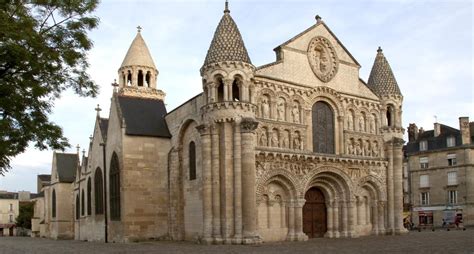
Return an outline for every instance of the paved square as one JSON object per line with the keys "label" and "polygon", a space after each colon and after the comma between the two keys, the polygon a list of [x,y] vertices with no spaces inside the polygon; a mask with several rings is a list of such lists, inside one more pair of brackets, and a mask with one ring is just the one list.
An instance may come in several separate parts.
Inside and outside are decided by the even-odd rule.
{"label": "paved square", "polygon": [[414,231],[402,236],[371,236],[354,239],[331,239],[319,238],[310,240],[306,242],[285,242],[266,244],[256,246],[216,245],[200,245],[189,242],[153,242],[122,244],[112,243],[107,244],[103,243],[85,242],[68,240],[64,241],[57,241],[46,239],[34,238],[4,237],[0,238],[0,254],[21,254],[26,253],[30,254],[63,253],[136,253],[231,253],[276,253],[280,254],[287,253],[470,253],[474,253],[474,232],[471,228],[465,231],[443,231],[439,230],[434,232],[428,231],[418,232]]}

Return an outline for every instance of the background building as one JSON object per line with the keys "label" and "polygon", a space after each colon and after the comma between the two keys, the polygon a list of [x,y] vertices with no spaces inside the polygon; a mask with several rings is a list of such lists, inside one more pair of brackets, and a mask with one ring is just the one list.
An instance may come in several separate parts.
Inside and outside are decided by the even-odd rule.
{"label": "background building", "polygon": [[416,124],[410,124],[408,129],[409,139],[405,149],[406,163],[409,173],[410,201],[412,209],[412,219],[415,225],[441,226],[443,219],[453,223],[456,216],[461,217],[465,225],[474,225],[474,122],[469,123],[469,117],[459,117],[459,130],[436,122],[433,130],[426,131],[417,128]]}
{"label": "background building", "polygon": [[19,213],[19,202],[18,193],[7,192],[5,191],[0,191],[0,236],[12,236],[16,235],[16,225],[15,221]]}

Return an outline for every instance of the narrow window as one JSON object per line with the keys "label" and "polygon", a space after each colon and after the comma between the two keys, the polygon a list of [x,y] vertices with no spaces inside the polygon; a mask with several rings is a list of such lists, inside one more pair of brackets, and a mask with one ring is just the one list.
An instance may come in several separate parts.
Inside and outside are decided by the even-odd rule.
{"label": "narrow window", "polygon": [[84,216],[85,210],[85,201],[84,190],[82,190],[81,195],[81,215]]}
{"label": "narrow window", "polygon": [[451,204],[456,204],[457,202],[457,190],[449,190],[448,193],[448,203]]}
{"label": "narrow window", "polygon": [[92,194],[91,179],[89,176],[87,184],[87,215],[91,215],[91,196]]}
{"label": "narrow window", "polygon": [[142,70],[139,70],[138,75],[138,77],[137,82],[139,87],[142,87],[144,84],[144,76]]}
{"label": "narrow window", "polygon": [[94,178],[95,204],[95,213],[96,215],[103,214],[104,208],[103,187],[103,179],[102,172],[100,168],[97,168],[95,172]]}
{"label": "narrow window", "polygon": [[75,216],[76,220],[79,220],[80,214],[80,208],[79,193],[77,196],[76,194],[75,210]]}
{"label": "narrow window", "polygon": [[217,82],[217,101],[220,102],[224,101],[224,84],[222,80],[223,79],[218,79]]}
{"label": "narrow window", "polygon": [[120,221],[121,217],[120,193],[120,174],[118,157],[116,153],[114,152],[111,159],[110,168],[110,180],[109,184],[110,190],[110,214],[111,220],[118,221]]}
{"label": "narrow window", "polygon": [[56,194],[54,189],[53,188],[52,195],[52,218],[56,218]]}
{"label": "narrow window", "polygon": [[420,151],[424,151],[428,150],[428,144],[426,140],[424,140],[420,142],[419,145],[419,149]]}
{"label": "narrow window", "polygon": [[392,126],[393,122],[392,119],[393,121],[392,117],[393,117],[392,107],[388,106],[390,107],[387,107],[386,116],[387,120],[387,124],[388,126]]}
{"label": "narrow window", "polygon": [[453,166],[457,165],[456,154],[448,154],[447,156],[448,166]]}
{"label": "narrow window", "polygon": [[420,157],[420,167],[421,169],[425,169],[429,168],[429,162],[428,157]]}
{"label": "narrow window", "polygon": [[334,118],[333,111],[327,103],[319,101],[314,104],[312,108],[312,116],[313,128],[312,132],[313,136],[313,151],[317,153],[335,154],[334,141]]}
{"label": "narrow window", "polygon": [[451,136],[447,138],[447,147],[454,147],[455,145],[455,137]]}
{"label": "narrow window", "polygon": [[131,86],[132,84],[132,75],[130,71],[128,71],[127,80],[126,84],[124,85],[128,86]]}
{"label": "narrow window", "polygon": [[232,100],[235,101],[239,101],[241,100],[240,93],[240,88],[237,80],[234,80],[232,86]]}
{"label": "narrow window", "polygon": [[429,176],[427,175],[420,175],[420,188],[425,188],[429,187]]}
{"label": "narrow window", "polygon": [[196,157],[195,144],[192,140],[189,145],[189,180],[195,180],[196,178]]}
{"label": "narrow window", "polygon": [[422,205],[429,205],[429,192],[424,192],[420,193],[421,206]]}
{"label": "narrow window", "polygon": [[447,176],[448,180],[448,186],[454,186],[458,184],[457,179],[457,172],[455,171],[451,172],[448,172]]}
{"label": "narrow window", "polygon": [[13,215],[9,215],[9,222],[12,223],[13,223]]}
{"label": "narrow window", "polygon": [[13,211],[13,204],[9,204],[9,211]]}
{"label": "narrow window", "polygon": [[151,87],[151,82],[150,84],[151,80],[151,76],[150,72],[147,72],[145,80],[146,81],[146,85],[147,87]]}

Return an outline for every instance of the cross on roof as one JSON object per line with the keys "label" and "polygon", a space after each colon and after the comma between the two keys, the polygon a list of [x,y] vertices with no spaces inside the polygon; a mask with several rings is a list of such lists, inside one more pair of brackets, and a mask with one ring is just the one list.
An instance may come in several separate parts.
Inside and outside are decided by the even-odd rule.
{"label": "cross on roof", "polygon": [[97,116],[100,116],[100,111],[103,109],[101,109],[99,104],[98,103],[96,108],[95,109],[96,113],[97,111]]}
{"label": "cross on roof", "polygon": [[138,27],[137,25],[137,29],[138,33],[140,33],[142,29],[143,28],[139,25]]}

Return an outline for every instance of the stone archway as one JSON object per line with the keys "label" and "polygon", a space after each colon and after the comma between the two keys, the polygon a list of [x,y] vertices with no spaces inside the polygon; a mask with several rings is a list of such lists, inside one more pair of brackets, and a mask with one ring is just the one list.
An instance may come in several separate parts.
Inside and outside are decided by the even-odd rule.
{"label": "stone archway", "polygon": [[305,197],[306,202],[303,207],[303,232],[310,238],[323,237],[327,230],[327,216],[326,203],[325,198],[323,193],[320,189],[316,187],[312,187],[306,192]]}

